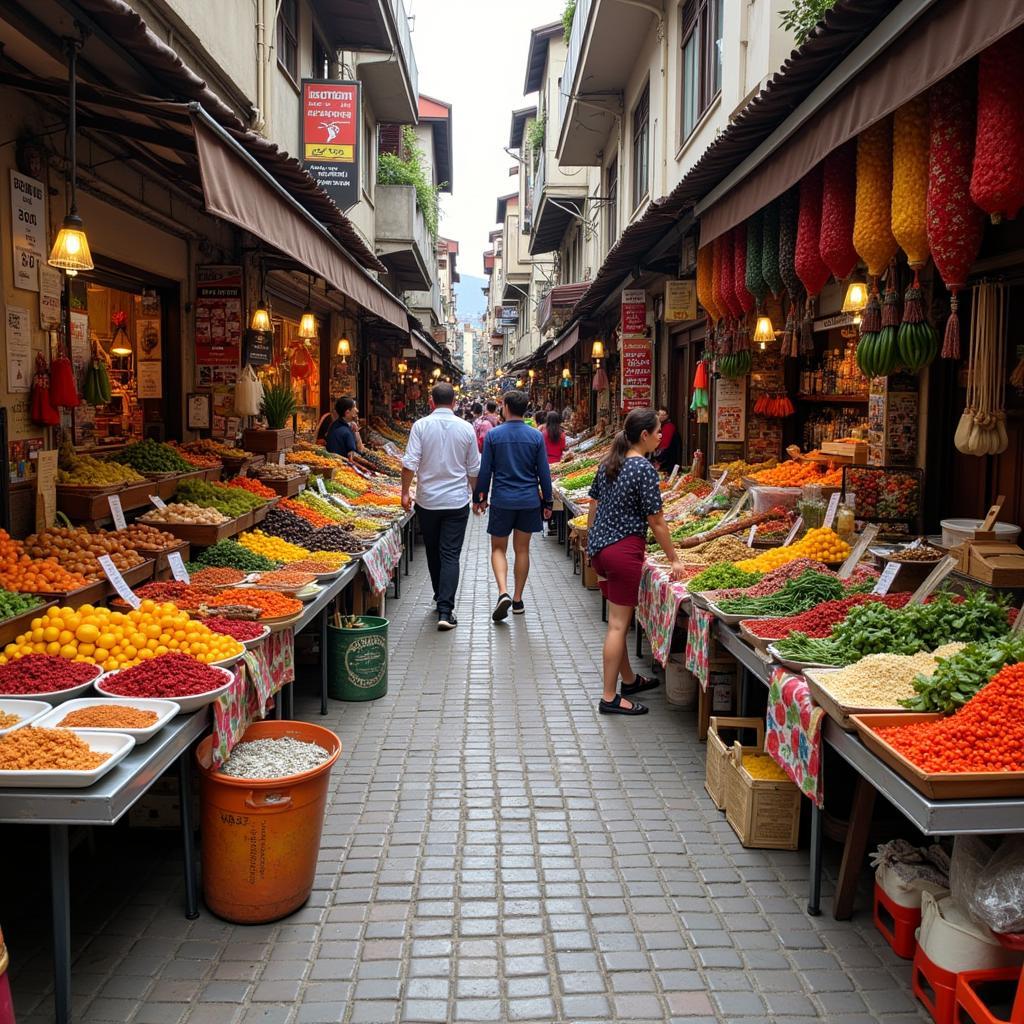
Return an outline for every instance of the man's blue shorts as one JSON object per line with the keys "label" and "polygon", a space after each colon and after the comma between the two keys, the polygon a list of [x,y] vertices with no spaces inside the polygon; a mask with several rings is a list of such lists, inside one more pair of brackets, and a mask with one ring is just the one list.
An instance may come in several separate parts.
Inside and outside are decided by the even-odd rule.
{"label": "man's blue shorts", "polygon": [[528,509],[506,509],[490,506],[487,530],[488,535],[506,539],[514,530],[527,533],[537,533],[542,531],[543,527],[542,507],[539,505],[534,508]]}

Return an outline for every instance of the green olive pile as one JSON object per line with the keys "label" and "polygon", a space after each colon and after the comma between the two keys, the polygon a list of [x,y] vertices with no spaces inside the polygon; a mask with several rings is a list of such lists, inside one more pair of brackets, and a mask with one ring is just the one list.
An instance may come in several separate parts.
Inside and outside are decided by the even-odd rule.
{"label": "green olive pile", "polygon": [[169,446],[148,438],[144,441],[132,443],[114,457],[117,462],[130,466],[140,473],[184,473],[193,472],[195,468]]}
{"label": "green olive pile", "polygon": [[265,504],[265,500],[241,488],[233,488],[196,479],[188,479],[179,485],[175,496],[177,500],[215,509],[231,518],[236,518]]}

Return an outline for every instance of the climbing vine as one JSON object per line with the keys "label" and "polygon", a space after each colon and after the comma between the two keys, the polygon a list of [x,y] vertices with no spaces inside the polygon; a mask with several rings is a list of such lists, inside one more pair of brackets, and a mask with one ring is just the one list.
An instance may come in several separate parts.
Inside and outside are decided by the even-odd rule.
{"label": "climbing vine", "polygon": [[429,233],[432,238],[437,239],[439,220],[439,196],[442,185],[434,186],[429,174],[424,152],[417,140],[414,129],[406,125],[402,129],[402,148],[405,156],[384,152],[379,155],[377,183],[384,185],[409,185],[415,188],[418,205],[423,215]]}

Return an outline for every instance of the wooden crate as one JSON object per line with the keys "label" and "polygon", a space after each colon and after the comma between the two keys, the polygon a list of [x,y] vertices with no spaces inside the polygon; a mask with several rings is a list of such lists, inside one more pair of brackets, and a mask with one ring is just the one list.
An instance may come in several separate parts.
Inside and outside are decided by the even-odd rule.
{"label": "wooden crate", "polygon": [[792,782],[754,779],[742,767],[744,749],[736,742],[731,749],[724,769],[726,818],[745,848],[794,850],[798,848],[801,804],[800,789]]}
{"label": "wooden crate", "polygon": [[160,522],[151,524],[173,535],[195,547],[206,547],[211,546],[221,540],[234,536],[252,525],[252,512],[218,525],[167,523]]}
{"label": "wooden crate", "polygon": [[29,630],[32,620],[43,615],[49,608],[56,605],[56,600],[47,600],[35,607],[19,615],[11,617],[0,622],[0,648],[12,643],[16,638]]}
{"label": "wooden crate", "polygon": [[261,478],[255,477],[264,485],[275,491],[280,497],[285,498],[295,497],[300,491],[305,481],[305,474],[301,474],[288,479]]}
{"label": "wooden crate", "polygon": [[182,561],[186,563],[190,561],[190,546],[187,542],[181,541],[177,544],[163,549],[156,549],[138,548],[139,553],[155,560],[154,579],[158,581],[171,580],[173,576],[168,559],[169,554],[176,552],[181,555]]}
{"label": "wooden crate", "polygon": [[764,721],[760,718],[711,716],[707,736],[705,788],[718,810],[725,810],[725,780],[730,748],[721,735],[720,730],[737,731],[741,729],[755,729],[757,734],[756,746],[742,748],[751,753],[761,753],[764,747]]}
{"label": "wooden crate", "polygon": [[294,431],[289,428],[280,429],[252,428],[244,431],[241,446],[243,450],[259,453],[274,453],[287,450],[293,447],[295,439]]}

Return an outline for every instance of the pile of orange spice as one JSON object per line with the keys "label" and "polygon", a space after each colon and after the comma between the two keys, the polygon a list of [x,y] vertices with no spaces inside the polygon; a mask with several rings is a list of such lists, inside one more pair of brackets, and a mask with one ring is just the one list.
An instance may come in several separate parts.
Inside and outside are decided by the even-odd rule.
{"label": "pile of orange spice", "polygon": [[191,576],[192,583],[201,587],[233,585],[243,581],[246,574],[239,570],[226,567],[208,567],[202,569]]}
{"label": "pile of orange spice", "polygon": [[0,729],[6,729],[11,728],[16,725],[22,720],[22,716],[12,713],[5,712],[0,709]]}
{"label": "pile of orange spice", "polygon": [[239,589],[223,591],[205,603],[210,607],[241,605],[256,608],[260,613],[262,619],[276,618],[298,614],[302,607],[302,602],[298,600],[273,591],[262,590],[254,588]]}
{"label": "pile of orange spice", "polygon": [[70,711],[59,723],[59,728],[95,728],[126,729],[145,729],[153,725],[159,717],[155,711],[113,704],[99,704]]}
{"label": "pile of orange spice", "polygon": [[914,724],[878,729],[879,735],[912,763],[927,773],[999,772],[1024,771],[1024,662],[1005,667],[965,705],[951,716]]}
{"label": "pile of orange spice", "polygon": [[315,581],[315,575],[311,572],[287,568],[262,574],[259,580],[261,586],[302,589]]}
{"label": "pile of orange spice", "polygon": [[9,771],[43,770],[80,771],[92,771],[110,758],[110,754],[93,751],[86,742],[73,732],[61,729],[45,729],[28,726],[0,737],[0,770]]}

